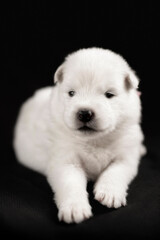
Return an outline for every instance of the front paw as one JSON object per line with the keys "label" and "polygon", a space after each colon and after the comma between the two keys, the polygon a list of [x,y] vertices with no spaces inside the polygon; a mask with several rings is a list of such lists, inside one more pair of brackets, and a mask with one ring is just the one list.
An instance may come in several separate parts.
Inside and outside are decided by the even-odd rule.
{"label": "front paw", "polygon": [[91,207],[88,203],[77,201],[78,202],[73,202],[64,204],[59,208],[59,212],[58,215],[59,221],[63,221],[67,223],[79,223],[91,217],[92,215]]}
{"label": "front paw", "polygon": [[106,184],[96,184],[95,189],[94,187],[94,191],[95,199],[97,200],[103,205],[107,206],[109,208],[118,208],[127,204],[126,200],[127,192],[121,187],[117,187],[110,185],[110,186]]}

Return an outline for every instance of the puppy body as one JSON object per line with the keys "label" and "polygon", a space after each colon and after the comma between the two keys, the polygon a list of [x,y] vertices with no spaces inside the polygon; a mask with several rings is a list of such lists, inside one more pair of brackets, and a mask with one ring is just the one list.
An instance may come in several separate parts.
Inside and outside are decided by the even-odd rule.
{"label": "puppy body", "polygon": [[[145,148],[142,143],[143,141],[143,135],[140,127],[141,109],[140,100],[137,92],[138,80],[134,73],[123,58],[116,54],[110,51],[96,48],[79,50],[68,56],[65,61],[56,71],[54,81],[57,83],[55,87],[49,87],[39,90],[28,100],[22,106],[15,129],[14,147],[18,160],[26,166],[38,171],[46,176],[55,194],[55,200],[59,210],[58,217],[68,223],[75,222],[80,222],[92,215],[91,207],[88,201],[88,195],[86,189],[88,179],[95,181],[94,193],[95,199],[108,207],[113,207],[117,208],[126,204],[126,199],[128,186],[137,173],[140,158],[145,152]],[[82,122],[77,116],[84,108],[93,113],[93,120],[86,122]],[[112,92],[112,97],[107,98],[108,94]],[[75,95],[70,96],[70,92]]]}

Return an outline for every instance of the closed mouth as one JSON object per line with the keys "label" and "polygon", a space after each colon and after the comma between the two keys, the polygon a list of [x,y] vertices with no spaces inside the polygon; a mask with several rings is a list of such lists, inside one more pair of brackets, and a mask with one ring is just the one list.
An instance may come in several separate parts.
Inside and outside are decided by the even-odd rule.
{"label": "closed mouth", "polygon": [[84,127],[80,127],[78,130],[86,132],[95,132],[96,130],[87,126],[82,126]]}

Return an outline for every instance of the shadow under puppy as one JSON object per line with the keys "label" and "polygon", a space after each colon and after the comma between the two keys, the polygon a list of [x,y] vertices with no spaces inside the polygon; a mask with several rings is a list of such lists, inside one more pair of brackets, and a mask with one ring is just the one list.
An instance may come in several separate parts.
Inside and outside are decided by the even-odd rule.
{"label": "shadow under puppy", "polygon": [[14,144],[15,151],[18,159],[24,165],[45,175],[55,194],[55,201],[59,210],[58,214],[58,218],[68,223],[74,222],[78,223],[92,216],[91,207],[88,200],[88,194],[86,189],[87,181],[91,179],[95,181],[94,191],[95,199],[110,208],[118,208],[126,205],[126,199],[128,186],[137,173],[140,158],[145,152],[145,148],[143,145],[143,134],[140,127],[141,111],[140,99],[137,93],[137,89],[139,80],[127,63],[120,55],[116,54],[111,51],[98,48],[89,48],[80,50],[69,55],[55,73],[54,80],[57,86],[51,87],[47,87],[39,90],[23,104],[15,127]]}

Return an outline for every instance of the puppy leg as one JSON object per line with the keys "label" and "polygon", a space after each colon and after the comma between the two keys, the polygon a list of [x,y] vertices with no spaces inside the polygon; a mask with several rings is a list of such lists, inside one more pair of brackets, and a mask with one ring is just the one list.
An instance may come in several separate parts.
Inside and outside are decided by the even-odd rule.
{"label": "puppy leg", "polygon": [[106,170],[101,174],[96,183],[94,189],[95,199],[110,208],[118,208],[126,205],[126,199],[128,186],[132,179],[136,176],[137,172],[138,164],[139,160],[138,159],[137,154],[132,154],[131,152],[127,158],[126,155],[120,159],[110,164]]}
{"label": "puppy leg", "polygon": [[86,178],[85,174],[81,168],[72,164],[66,164],[68,163],[64,164],[56,164],[50,165],[48,170],[47,173],[48,177],[48,181],[50,184],[55,194],[55,199],[57,206],[59,210],[58,217],[60,221],[65,221],[66,223],[70,223],[74,222],[78,223],[92,216],[91,207],[89,204],[88,198],[88,194],[86,190],[87,179]]}

